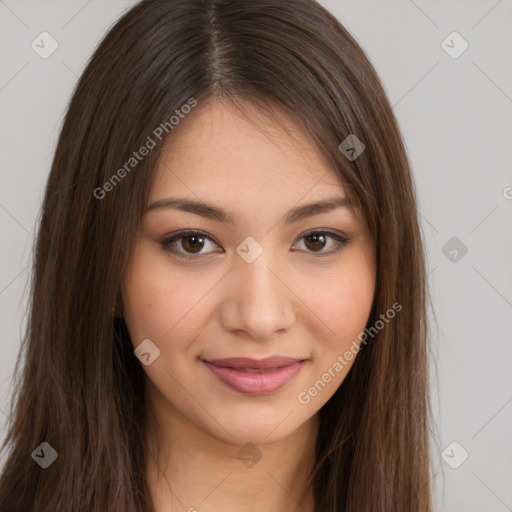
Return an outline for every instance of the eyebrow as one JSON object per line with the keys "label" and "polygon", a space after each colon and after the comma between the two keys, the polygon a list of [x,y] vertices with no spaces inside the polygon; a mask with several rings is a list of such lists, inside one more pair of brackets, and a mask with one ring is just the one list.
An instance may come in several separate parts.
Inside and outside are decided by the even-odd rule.
{"label": "eyebrow", "polygon": [[[173,209],[191,213],[216,221],[232,225],[236,225],[239,221],[239,217],[224,209],[213,205],[184,198],[170,197],[158,200],[150,205],[149,205],[144,214],[154,211],[166,209]],[[339,208],[346,208],[350,205],[348,198],[341,196],[334,196],[329,198],[304,205],[293,208],[286,213],[283,220],[284,224],[291,224],[312,216],[332,211]]]}

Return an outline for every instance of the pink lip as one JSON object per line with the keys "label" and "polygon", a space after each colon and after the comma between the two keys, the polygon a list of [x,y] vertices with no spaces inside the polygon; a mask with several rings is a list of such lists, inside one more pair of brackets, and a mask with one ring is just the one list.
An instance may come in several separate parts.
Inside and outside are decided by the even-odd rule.
{"label": "pink lip", "polygon": [[[252,395],[258,395],[271,393],[276,391],[281,388],[286,384],[297,374],[304,363],[304,360],[294,358],[279,356],[275,356],[259,360],[248,358],[234,358],[202,361],[209,370],[222,382],[229,387],[241,393]],[[248,372],[243,370],[244,368],[260,370],[257,372]]]}

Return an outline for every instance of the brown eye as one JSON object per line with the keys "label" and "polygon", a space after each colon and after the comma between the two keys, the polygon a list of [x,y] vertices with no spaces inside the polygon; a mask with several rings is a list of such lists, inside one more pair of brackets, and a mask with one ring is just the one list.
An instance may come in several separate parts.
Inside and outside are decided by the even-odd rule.
{"label": "brown eye", "polygon": [[200,252],[204,245],[204,238],[199,235],[190,235],[188,236],[184,236],[181,243],[182,247],[188,252],[195,253]]}
{"label": "brown eye", "polygon": [[[299,239],[299,241],[304,243],[306,249],[302,249],[307,253],[310,253],[320,257],[327,256],[337,253],[346,246],[350,242],[351,238],[345,237],[344,235],[329,231],[311,231],[303,235]],[[323,249],[328,246],[327,250]]]}
{"label": "brown eye", "polygon": [[219,251],[204,251],[203,249],[209,245],[207,244],[218,245],[213,239],[204,233],[192,231],[183,231],[185,232],[180,232],[171,237],[164,240],[161,244],[164,250],[178,257],[188,259],[197,259],[198,257],[205,256],[213,252],[221,252]]}
{"label": "brown eye", "polygon": [[304,237],[306,246],[313,251],[321,251],[325,247],[326,243],[326,238],[324,234],[318,233],[313,233],[315,234],[308,235]]}

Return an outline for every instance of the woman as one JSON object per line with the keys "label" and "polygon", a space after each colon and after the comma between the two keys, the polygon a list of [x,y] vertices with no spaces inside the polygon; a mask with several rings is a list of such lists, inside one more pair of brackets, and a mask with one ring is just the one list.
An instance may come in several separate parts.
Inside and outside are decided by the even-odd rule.
{"label": "woman", "polygon": [[430,418],[427,358],[425,266],[413,182],[397,123],[378,77],[361,48],[333,16],[312,0],[143,0],[126,13],[107,34],[84,71],[69,105],[47,185],[37,243],[29,319],[19,383],[4,448],[11,448],[0,480],[0,509],[19,511],[294,511],[348,512],[431,511],[428,426]]}

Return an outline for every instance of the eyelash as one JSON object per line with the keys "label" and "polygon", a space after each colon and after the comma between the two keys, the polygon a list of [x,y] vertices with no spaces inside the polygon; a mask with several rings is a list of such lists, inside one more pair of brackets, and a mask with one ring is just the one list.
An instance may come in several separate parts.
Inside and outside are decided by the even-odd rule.
{"label": "eyelash", "polygon": [[[176,233],[171,237],[164,240],[161,244],[164,250],[173,254],[180,258],[191,260],[197,259],[205,255],[198,253],[191,255],[182,253],[171,247],[172,243],[186,237],[199,235],[203,239],[208,240],[218,245],[216,241],[205,233],[201,231],[193,230],[187,230]],[[338,253],[349,243],[352,238],[345,237],[337,233],[330,231],[312,230],[305,233],[298,238],[299,241],[312,235],[318,234],[325,235],[337,241],[339,246],[326,252],[305,251],[318,257],[322,257]]]}

